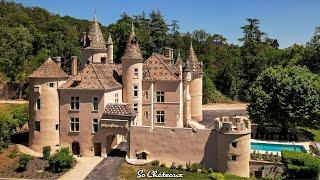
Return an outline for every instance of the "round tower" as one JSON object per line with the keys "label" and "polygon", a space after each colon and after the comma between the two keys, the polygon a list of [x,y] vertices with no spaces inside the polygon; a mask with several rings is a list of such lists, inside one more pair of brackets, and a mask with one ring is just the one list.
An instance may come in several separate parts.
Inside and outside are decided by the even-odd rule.
{"label": "round tower", "polygon": [[122,70],[123,98],[123,102],[130,104],[137,113],[136,119],[131,123],[134,125],[142,125],[142,89],[143,67],[143,59],[139,47],[135,33],[133,25],[132,26],[132,31],[130,35],[125,49],[124,54],[121,59],[122,63]]}
{"label": "round tower", "polygon": [[[108,63],[108,54],[109,50],[107,49],[105,40],[101,31],[99,23],[97,19],[96,14],[94,14],[94,17],[88,34],[84,32],[82,39],[83,44],[83,48],[81,51],[81,69],[82,69],[89,64],[94,63],[101,63],[103,64]],[[113,48],[112,46],[112,50],[113,52]]]}
{"label": "round tower", "polygon": [[249,177],[250,173],[249,160],[250,162],[250,153],[251,145],[250,147],[251,131],[251,124],[250,120],[245,117],[241,116],[237,116],[231,117],[225,116],[227,117],[216,118],[214,122],[215,124],[215,129],[217,136],[217,141],[216,145],[217,151],[217,155],[216,156],[217,160],[215,169],[221,172],[225,172],[233,174],[244,177]]}
{"label": "round tower", "polygon": [[190,83],[190,87],[191,105],[192,103],[191,110],[191,115],[192,119],[199,121],[202,121],[203,118],[202,113],[202,87],[203,87],[202,83],[203,73],[202,68],[202,64],[198,59],[195,53],[191,42],[190,46],[188,59],[190,62],[191,69],[192,73],[192,78]]}
{"label": "round tower", "polygon": [[68,76],[54,61],[49,58],[35,71],[29,76],[29,142],[29,146],[33,149],[38,152],[42,152],[42,148],[45,146],[51,146],[52,152],[54,152],[59,145],[59,97],[57,89],[61,84],[65,83],[68,78]]}

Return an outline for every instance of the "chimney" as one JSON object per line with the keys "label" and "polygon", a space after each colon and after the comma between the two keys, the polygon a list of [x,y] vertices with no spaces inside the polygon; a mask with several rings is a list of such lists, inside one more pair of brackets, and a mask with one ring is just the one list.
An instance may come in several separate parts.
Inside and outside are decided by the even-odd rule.
{"label": "chimney", "polygon": [[168,47],[165,47],[164,50],[164,55],[166,59],[167,60],[165,60],[167,64],[173,64],[174,62],[173,53],[173,49]]}
{"label": "chimney", "polygon": [[76,75],[77,73],[77,56],[71,56],[71,75]]}
{"label": "chimney", "polygon": [[61,66],[61,57],[59,56],[57,57],[52,57],[52,59],[60,68]]}

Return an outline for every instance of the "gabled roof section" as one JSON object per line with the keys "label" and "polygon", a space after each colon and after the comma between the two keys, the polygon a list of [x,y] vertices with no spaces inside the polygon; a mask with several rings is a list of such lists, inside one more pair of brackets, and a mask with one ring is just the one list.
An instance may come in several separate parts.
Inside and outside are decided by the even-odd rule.
{"label": "gabled roof section", "polygon": [[76,75],[72,77],[70,77],[68,81],[62,85],[59,89],[79,89],[100,90],[110,90],[122,88],[122,85],[117,80],[115,76],[116,75],[114,69],[115,69],[114,65],[110,64],[90,64],[81,71]]}
{"label": "gabled roof section", "polygon": [[94,14],[94,18],[91,25],[88,35],[90,42],[89,48],[94,48],[101,49],[106,48],[106,44],[101,30],[100,27],[98,20],[97,22],[96,14]]}
{"label": "gabled roof section", "polygon": [[121,104],[109,103],[108,105],[107,103],[104,114],[108,115],[117,116],[135,116],[137,112],[132,109],[128,104]]}
{"label": "gabled roof section", "polygon": [[54,62],[51,58],[48,58],[42,65],[29,76],[29,78],[66,78],[70,77]]}
{"label": "gabled roof section", "polygon": [[141,53],[135,33],[133,23],[132,25],[132,30],[127,42],[126,49],[125,47],[124,56],[123,54],[122,59],[138,60],[142,60],[143,59]]}
{"label": "gabled roof section", "polygon": [[153,54],[144,62],[143,67],[143,80],[147,81],[152,80],[161,80],[166,81],[170,80],[175,81],[179,80],[179,77],[175,75],[171,68],[164,62],[161,55],[155,54]]}

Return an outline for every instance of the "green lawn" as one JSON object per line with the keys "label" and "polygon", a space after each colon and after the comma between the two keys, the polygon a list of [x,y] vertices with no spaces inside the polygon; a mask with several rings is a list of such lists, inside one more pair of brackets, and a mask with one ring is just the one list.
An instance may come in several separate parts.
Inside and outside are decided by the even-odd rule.
{"label": "green lawn", "polygon": [[[139,165],[141,166],[130,165],[126,163],[123,163],[120,169],[119,176],[121,180],[130,179],[137,179],[137,171],[142,170],[146,173],[147,172],[151,170],[154,170],[158,172],[172,173],[177,174],[183,174],[183,178],[175,178],[178,179],[184,179],[191,180],[195,179],[200,180],[206,180],[211,179],[208,173],[201,173],[191,172],[180,170],[167,168],[165,167],[153,166],[149,164],[147,165]],[[224,174],[224,179],[229,180],[245,180],[249,178],[244,178],[228,174]],[[147,178],[150,179],[169,179],[167,178]],[[175,179],[173,178],[168,178],[171,179]]]}
{"label": "green lawn", "polygon": [[313,129],[307,128],[303,128],[306,130],[310,132],[315,135],[314,140],[314,141],[319,142],[320,142],[320,130]]}

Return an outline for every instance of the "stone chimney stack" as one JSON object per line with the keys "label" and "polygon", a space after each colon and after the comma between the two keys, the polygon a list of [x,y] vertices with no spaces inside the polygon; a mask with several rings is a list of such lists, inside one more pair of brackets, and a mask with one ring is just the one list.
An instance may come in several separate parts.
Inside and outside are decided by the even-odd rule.
{"label": "stone chimney stack", "polygon": [[71,75],[76,75],[77,73],[77,56],[71,56]]}
{"label": "stone chimney stack", "polygon": [[60,68],[61,66],[61,57],[59,56],[57,57],[52,57],[52,59]]}

